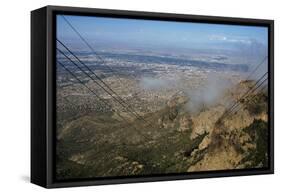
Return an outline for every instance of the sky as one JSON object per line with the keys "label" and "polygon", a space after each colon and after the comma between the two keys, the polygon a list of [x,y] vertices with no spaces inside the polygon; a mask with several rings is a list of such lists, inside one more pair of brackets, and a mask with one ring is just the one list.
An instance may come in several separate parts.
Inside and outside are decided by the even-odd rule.
{"label": "sky", "polygon": [[[266,27],[265,27],[230,25],[181,22],[159,21],[151,20],[129,19],[125,19],[85,16],[64,16],[82,35],[87,40],[98,44],[105,43],[120,43],[130,45],[139,45],[143,46],[148,45],[158,47],[164,46],[172,48],[195,48],[239,50],[245,50],[262,49],[267,48],[267,42],[268,32]],[[78,41],[80,40],[77,36],[64,20],[62,16],[58,14],[57,19],[57,37],[60,39]]]}

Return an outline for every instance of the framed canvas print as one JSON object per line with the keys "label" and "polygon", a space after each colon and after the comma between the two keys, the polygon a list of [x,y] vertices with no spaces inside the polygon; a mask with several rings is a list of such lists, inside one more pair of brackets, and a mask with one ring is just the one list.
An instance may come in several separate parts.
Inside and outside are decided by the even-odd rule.
{"label": "framed canvas print", "polygon": [[138,182],[245,175],[269,174],[273,173],[273,20],[249,19],[128,11],[48,6],[31,12],[31,182],[48,188],[59,187]]}

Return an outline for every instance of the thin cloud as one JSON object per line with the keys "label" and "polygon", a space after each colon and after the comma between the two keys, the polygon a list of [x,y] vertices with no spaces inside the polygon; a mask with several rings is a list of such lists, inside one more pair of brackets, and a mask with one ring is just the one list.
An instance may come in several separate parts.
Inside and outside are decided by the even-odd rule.
{"label": "thin cloud", "polygon": [[222,41],[232,43],[237,43],[250,44],[253,42],[249,39],[244,37],[229,37],[221,35],[210,35],[209,38],[209,40],[214,41]]}

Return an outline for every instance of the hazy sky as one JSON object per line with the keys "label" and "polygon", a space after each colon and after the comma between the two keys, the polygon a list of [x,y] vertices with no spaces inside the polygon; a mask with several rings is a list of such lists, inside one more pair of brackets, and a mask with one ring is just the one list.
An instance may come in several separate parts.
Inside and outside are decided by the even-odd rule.
{"label": "hazy sky", "polygon": [[[235,25],[207,24],[198,23],[180,22],[159,21],[128,19],[121,19],[87,16],[65,16],[85,38],[93,43],[95,42],[100,43],[122,43],[130,45],[143,45],[168,46],[172,48],[207,48],[230,49],[235,49],[246,48],[253,49],[253,47],[267,47],[267,40],[268,34],[266,27],[243,26]],[[57,37],[61,39],[76,40],[80,41],[77,36],[59,14],[57,17]]]}

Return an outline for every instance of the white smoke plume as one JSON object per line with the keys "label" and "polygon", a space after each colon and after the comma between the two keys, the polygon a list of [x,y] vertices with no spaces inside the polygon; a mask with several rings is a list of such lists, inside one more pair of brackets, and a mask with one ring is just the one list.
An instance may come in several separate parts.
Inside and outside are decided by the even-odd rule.
{"label": "white smoke plume", "polygon": [[220,103],[226,91],[233,86],[232,82],[226,78],[224,78],[220,77],[217,73],[212,73],[210,74],[209,74],[204,82],[201,87],[193,89],[189,89],[185,91],[186,94],[189,99],[189,100],[186,107],[189,112],[196,113],[201,112],[202,108],[206,108],[216,104]]}

